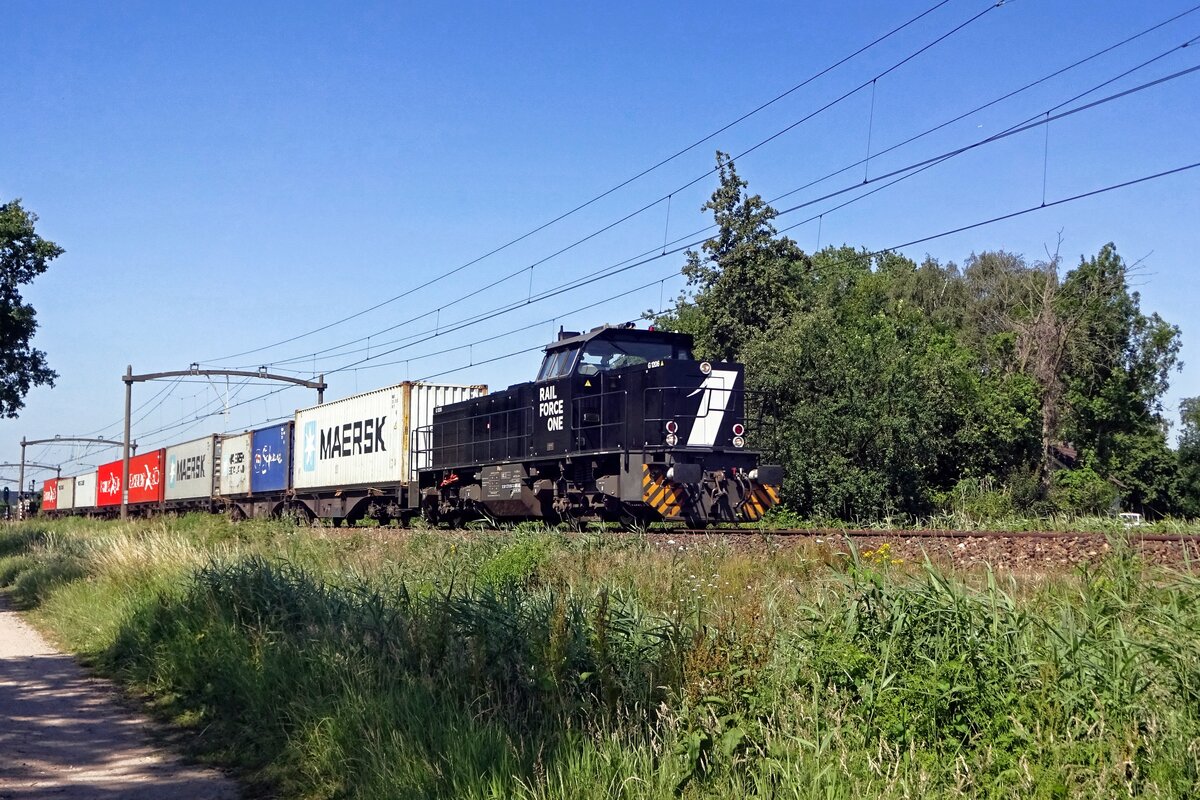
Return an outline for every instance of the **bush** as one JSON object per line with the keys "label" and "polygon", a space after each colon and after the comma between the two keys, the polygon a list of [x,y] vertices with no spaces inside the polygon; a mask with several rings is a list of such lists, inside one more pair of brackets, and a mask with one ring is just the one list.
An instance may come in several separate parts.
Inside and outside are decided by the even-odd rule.
{"label": "bush", "polygon": [[36,566],[37,562],[33,555],[23,554],[0,557],[0,588],[7,588],[18,578],[20,574]]}
{"label": "bush", "polygon": [[943,501],[949,503],[949,511],[976,523],[992,521],[1012,516],[1014,512],[1012,500],[1004,488],[996,486],[991,478],[962,478]]}
{"label": "bush", "polygon": [[[287,537],[277,525],[241,543],[185,520],[180,528],[136,522],[104,536],[65,527],[0,566],[42,604],[34,618],[149,697],[163,715],[193,727],[196,748],[275,795],[368,800],[398,797],[592,799],[770,797],[1196,797],[1200,779],[1195,744],[1200,736],[1200,579],[1186,573],[1147,569],[1120,546],[1097,567],[1019,585],[985,572],[956,576],[884,557],[798,549],[748,553],[714,541],[661,548],[642,537],[592,536],[582,539],[536,532],[475,537],[426,533],[358,541],[318,531]],[[1000,492],[976,482],[962,494]]]}
{"label": "bush", "polygon": [[46,534],[39,524],[27,523],[20,527],[16,527],[0,531],[0,557],[26,552],[32,547],[44,541]]}
{"label": "bush", "polygon": [[1060,512],[1079,516],[1107,514],[1114,510],[1118,500],[1117,488],[1089,467],[1056,471],[1052,478],[1049,498]]}
{"label": "bush", "polygon": [[55,587],[75,580],[84,576],[86,572],[83,562],[76,556],[69,554],[52,553],[49,557],[37,559],[36,563],[23,570],[16,576],[12,586],[12,596],[15,604],[21,608],[32,608],[40,604]]}
{"label": "bush", "polygon": [[552,540],[550,535],[544,533],[522,534],[516,535],[493,556],[483,564],[477,575],[477,580],[480,584],[488,586],[499,586],[507,584],[523,585],[535,580],[539,571],[545,564],[549,557]]}

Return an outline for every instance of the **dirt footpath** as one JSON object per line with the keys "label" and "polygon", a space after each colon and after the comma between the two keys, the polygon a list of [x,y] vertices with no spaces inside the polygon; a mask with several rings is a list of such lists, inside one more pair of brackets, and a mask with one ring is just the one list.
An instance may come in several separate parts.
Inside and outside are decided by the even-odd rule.
{"label": "dirt footpath", "polygon": [[55,651],[0,598],[0,800],[26,800],[32,798],[54,798],[58,800],[232,800],[240,795],[235,784],[215,771],[186,765],[180,757],[153,744],[155,727],[147,720],[129,711],[117,701],[111,684],[88,676],[71,657]]}

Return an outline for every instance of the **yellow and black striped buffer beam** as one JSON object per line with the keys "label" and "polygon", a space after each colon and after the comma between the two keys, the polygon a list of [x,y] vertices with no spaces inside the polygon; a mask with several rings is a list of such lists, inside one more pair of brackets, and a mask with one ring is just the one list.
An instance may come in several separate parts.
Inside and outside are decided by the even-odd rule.
{"label": "yellow and black striped buffer beam", "polygon": [[676,485],[666,479],[665,474],[659,474],[652,470],[649,465],[643,464],[643,501],[653,508],[665,519],[681,517],[683,500],[686,496],[684,488]]}
{"label": "yellow and black striped buffer beam", "polygon": [[770,507],[778,504],[779,500],[778,487],[771,485],[754,483],[743,501],[741,510],[744,518],[748,521],[755,521],[761,518]]}

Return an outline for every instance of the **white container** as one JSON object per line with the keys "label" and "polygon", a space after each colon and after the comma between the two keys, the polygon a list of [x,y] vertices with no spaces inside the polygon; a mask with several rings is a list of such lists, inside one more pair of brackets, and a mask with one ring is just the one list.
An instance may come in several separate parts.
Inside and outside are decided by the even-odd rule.
{"label": "white container", "polygon": [[217,485],[217,465],[215,461],[217,436],[212,435],[166,448],[164,498],[166,501],[211,498]]}
{"label": "white container", "polygon": [[69,510],[74,508],[74,478],[58,478],[57,485],[57,511]]}
{"label": "white container", "polygon": [[83,475],[75,476],[73,484],[73,507],[83,509],[96,507],[97,495],[97,475],[96,470]]}
{"label": "white container", "polygon": [[395,485],[415,479],[410,468],[411,433],[414,429],[431,424],[434,408],[481,396],[487,393],[487,387],[404,382],[400,384],[298,411],[296,415],[293,463],[293,488],[297,490],[388,484]]}
{"label": "white container", "polygon": [[246,494],[250,491],[250,479],[252,459],[252,434],[248,432],[240,435],[223,437],[221,444],[221,464],[219,482],[219,493],[223,496]]}

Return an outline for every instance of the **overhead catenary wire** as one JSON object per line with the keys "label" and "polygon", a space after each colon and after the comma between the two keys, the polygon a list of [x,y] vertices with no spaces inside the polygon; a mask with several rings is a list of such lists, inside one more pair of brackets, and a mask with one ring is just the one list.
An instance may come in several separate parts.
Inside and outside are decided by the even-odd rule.
{"label": "overhead catenary wire", "polygon": [[[532,293],[532,291],[530,291],[527,296],[526,300],[531,300],[533,296]],[[874,155],[870,155],[869,151],[868,149],[868,153],[869,157],[873,159],[878,157],[879,154],[877,153]],[[149,404],[150,400],[147,400],[145,404],[144,402],[139,408],[144,407],[148,402]],[[164,387],[164,389],[159,391],[168,391],[166,390],[170,387]],[[369,359],[368,362],[373,364],[374,363],[373,361]],[[662,249],[665,251],[666,248],[665,245],[664,246]],[[303,372],[298,370],[297,370],[297,372]],[[1191,13],[1189,12],[1183,12],[1186,13]],[[1057,130],[1056,132],[1056,137],[1057,135]],[[370,356],[369,350],[368,353]],[[789,229],[784,229],[787,230]]]}
{"label": "overhead catenary wire", "polygon": [[[217,397],[207,403],[204,408],[206,409],[215,403],[221,403],[222,407],[215,411],[203,413],[197,412],[191,415],[187,415],[174,422],[155,430],[139,435],[139,447],[145,448],[166,441],[159,435],[171,431],[176,433],[174,435],[195,427],[209,417],[225,413],[226,409],[231,409],[261,398],[255,398],[234,404],[223,403],[221,398]],[[245,382],[239,384],[229,399],[236,398],[248,386]]]}
{"label": "overhead catenary wire", "polygon": [[[877,158],[921,139],[964,119],[1014,97],[1101,57],[1191,14],[1200,11],[1200,5],[1197,5],[1121,40],[1105,47],[1052,72],[925,130],[875,153],[872,157]],[[775,198],[773,202],[812,187],[866,163],[866,158],[851,163]],[[1186,44],[1168,50],[1101,84],[1092,86],[1088,91],[1063,102],[1061,106],[1097,90],[1113,80],[1117,80],[1162,58],[1186,46]]]}
{"label": "overhead catenary wire", "polygon": [[[891,178],[895,179],[796,224],[802,225],[838,210],[958,155],[1061,118],[1085,111],[1198,71],[1200,66],[1176,72],[1073,109],[1023,125],[1018,124],[1000,133],[911,164],[872,179],[867,183],[874,184]],[[395,341],[412,343],[442,336],[515,310],[654,261],[660,258],[682,252],[703,243],[704,239],[696,239],[674,249],[645,251],[641,257],[634,257],[567,282],[538,294],[508,303],[486,312],[450,324],[440,323],[435,330],[419,332]],[[862,189],[862,184],[855,185],[779,211],[779,216],[797,211],[823,199],[830,199],[853,189]],[[324,371],[329,375],[357,367],[368,362],[366,358]],[[676,241],[704,234],[715,226],[710,225]],[[483,290],[477,290],[442,306],[447,308]],[[382,351],[380,355],[388,355],[407,345]],[[427,312],[400,323],[404,324],[425,317]],[[1094,89],[1075,95],[1076,99],[1090,93]],[[1138,66],[1153,63],[1158,57]],[[1100,85],[1112,83],[1111,78]],[[1122,76],[1134,71],[1128,69]]]}
{"label": "overhead catenary wire", "polygon": [[[1013,128],[979,143],[934,157],[923,162],[915,169],[907,168],[897,170],[872,180],[872,183],[889,178],[896,178],[871,190],[825,210],[789,227],[789,229],[817,220],[823,219],[825,215],[841,209],[934,167],[955,156],[973,149],[977,146],[1000,140],[1014,134],[1024,132],[1062,118],[1137,91],[1157,85],[1167,80],[1180,77],[1200,71],[1200,66],[1196,66],[1110,97],[1056,116],[1047,116],[1042,121]],[[799,210],[822,200],[831,198],[844,193],[840,191],[778,211],[781,215]],[[1042,203],[1045,204],[1044,186]]]}
{"label": "overhead catenary wire", "polygon": [[[1186,172],[1200,167],[1200,160],[1174,168],[1109,185],[1046,203],[991,217],[987,219],[924,236],[874,251],[857,253],[850,259],[842,259],[847,263],[853,261],[873,258],[883,254],[1021,216],[1054,207]],[[428,380],[455,372],[542,349],[542,344],[491,358],[479,360],[471,359],[471,363],[420,377],[416,380]],[[181,421],[178,425],[168,426],[142,435],[149,438],[186,425],[193,427],[205,418],[224,413],[220,411],[196,416],[194,420]],[[254,397],[228,405],[230,409],[252,403],[295,387],[284,386]],[[496,337],[488,337],[472,344],[490,341]],[[790,226],[779,231],[783,233],[797,226]],[[162,440],[152,440],[151,445]],[[657,279],[646,286],[657,283]],[[536,325],[546,324],[542,321]]]}
{"label": "overhead catenary wire", "polygon": [[[201,413],[201,409],[206,410],[216,404],[222,402],[220,396],[216,395],[205,402],[203,406],[197,408],[190,413],[186,413],[171,422],[165,424],[162,428],[169,428],[183,422],[187,422],[196,418]],[[243,388],[250,383],[250,379],[246,379],[237,385],[238,393]],[[135,427],[149,415],[144,415],[139,421],[131,423],[131,427]],[[159,431],[156,430],[142,435],[145,436],[153,435]]]}
{"label": "overhead catenary wire", "polygon": [[[1174,78],[1194,72],[1200,67],[1179,71],[1173,74],[1142,85],[1129,90],[1124,91],[1098,101],[1091,103],[1086,106],[1071,110],[1063,114],[1056,117],[1051,117],[1041,121],[1039,124],[1043,124],[1050,119],[1054,119],[1071,114],[1077,113],[1082,110],[1093,107],[1105,102],[1108,102],[1115,98],[1124,96],[1151,86],[1157,85]],[[583,281],[573,281],[564,286],[552,292],[544,293],[535,298],[526,298],[530,301],[535,301],[545,299],[560,294],[564,291],[579,287],[605,277],[609,277],[613,274],[617,274],[614,272],[602,272],[602,273],[592,278],[587,279]],[[217,411],[212,414],[201,414],[189,415],[178,423],[171,425],[165,426],[159,431],[155,431],[148,435],[150,435],[180,427],[184,425],[189,425],[193,428],[198,422],[198,421],[221,412]],[[956,229],[950,232],[951,233],[969,229],[973,227],[977,227],[981,224],[988,224],[999,219],[1005,219],[1029,212],[1034,209],[1027,209],[1025,210],[1001,217],[996,220],[991,220],[962,228]],[[279,392],[292,387],[283,387],[282,389],[278,389],[255,398],[243,402],[235,403],[229,407],[232,408],[247,404],[247,403],[254,402],[265,397],[279,393]],[[671,255],[701,243],[700,241],[694,241],[683,247],[661,253],[660,256]],[[475,320],[464,323],[461,327],[466,327],[466,325],[475,323],[484,319],[493,318],[498,314],[489,314],[487,315],[483,315]],[[924,164],[923,168],[927,168],[937,161],[941,158],[948,154],[943,154],[943,156],[927,160]],[[1049,207],[1066,202],[1072,199],[1078,199],[1078,197],[1065,200],[1056,201],[1043,207]],[[643,263],[648,263],[657,259],[654,258],[649,258],[631,265],[629,266],[637,266]],[[791,230],[793,228],[806,223],[809,220],[806,220],[783,229],[783,231]],[[446,332],[450,332],[459,329],[458,324],[456,323],[446,329]],[[806,204],[802,204],[801,206],[796,206],[790,209],[785,209],[781,214],[796,210]],[[161,390],[156,396],[162,395],[165,392],[172,388],[172,384]],[[961,148],[955,151],[951,151],[951,154],[964,151],[970,147],[977,146],[978,142],[976,145],[972,145],[967,148]],[[823,217],[824,213],[829,213],[830,210],[827,210],[819,216]],[[1106,191],[1111,190],[1112,186],[1109,188],[1098,191]],[[1090,196],[1095,193],[1089,193],[1081,196]],[[488,362],[475,362],[476,365]],[[1192,167],[1188,166],[1180,169],[1189,169]],[[145,407],[146,403],[142,403],[141,409]],[[1035,125],[1029,125],[1027,128],[1035,127]],[[1121,184],[1119,186],[1129,185],[1129,183]],[[926,241],[929,239],[916,240],[919,241]],[[1152,177],[1161,177],[1161,175],[1151,176]],[[652,284],[658,282],[657,278]],[[950,233],[940,234],[941,235],[948,235]],[[855,201],[862,198],[854,198]],[[211,401],[208,405],[210,405],[215,401]],[[1107,80],[1106,84],[1112,82]],[[872,191],[879,191],[878,188]],[[161,401],[165,403],[165,398]],[[929,237],[933,239],[938,237]],[[620,269],[619,271],[624,271],[624,269]],[[840,209],[841,206],[835,207]],[[513,306],[505,307],[506,308],[510,308]],[[387,354],[385,353],[381,353],[380,355]],[[1173,174],[1171,173],[1163,173],[1166,174]],[[357,362],[360,364],[363,362]],[[990,139],[994,137],[989,137]],[[147,401],[148,403],[152,401]],[[661,279],[665,280],[666,278]],[[1141,181],[1133,181],[1137,182]],[[900,245],[904,246],[908,245]]]}
{"label": "overhead catenary wire", "polygon": [[[98,436],[110,430],[119,426],[123,423],[123,417],[114,422],[91,431],[81,434],[84,437]],[[158,392],[153,395],[132,411],[132,413],[138,413],[161,395],[173,388],[168,384],[161,387]]]}
{"label": "overhead catenary wire", "polygon": [[[921,19],[946,4],[950,0],[941,0],[934,6],[789,90],[655,165],[571,210],[493,250],[374,305],[327,324],[273,343],[212,359],[206,359],[204,363],[223,362],[286,345],[357,318],[411,295],[459,272],[539,232],[657,169],[782,99]],[[1006,0],[998,0],[876,75],[872,80],[876,80],[889,74],[1003,5]],[[871,80],[847,92],[816,111],[805,116],[741,153],[739,157],[749,154],[858,92]],[[566,248],[528,267],[522,268],[522,272],[585,242],[663,202],[668,195],[664,195],[626,216],[585,237]],[[715,172],[714,168],[706,171],[675,191],[680,191],[697,183]]]}
{"label": "overhead catenary wire", "polygon": [[[1199,161],[1094,189],[1042,204],[1032,206],[920,237],[898,244],[872,251],[857,253],[852,257],[835,260],[833,264],[848,264],[872,259],[885,254],[953,235],[1069,203],[1183,173],[1200,167]],[[429,380],[476,366],[541,349],[540,345],[483,361],[479,361],[420,377],[419,381]],[[800,223],[780,229],[781,234],[806,223]],[[477,345],[491,340],[494,336],[472,342]],[[667,308],[657,312],[661,314],[671,309]],[[531,327],[544,324],[544,320]]]}
{"label": "overhead catenary wire", "polygon": [[554,321],[564,319],[583,311],[590,310],[613,301],[659,285],[678,274],[664,278],[659,278],[636,287],[575,308],[567,311],[557,312],[555,316],[517,327],[501,333],[493,334],[486,338],[436,351],[391,361],[371,363],[351,368],[356,371],[360,369],[373,369],[409,363],[448,354],[513,335],[533,330]]}
{"label": "overhead catenary wire", "polygon": [[[1200,5],[1188,10],[1156,24],[1073,63],[984,104],[874,154],[871,158],[876,158],[977,112],[1016,95],[1079,66],[1199,9]],[[437,308],[406,319],[364,337],[307,354],[270,363],[280,364],[304,361],[328,354],[349,355],[360,350],[345,349],[370,338],[389,332],[427,316],[436,314],[439,324],[432,330],[435,336],[443,335],[440,322],[441,311],[494,288],[524,273],[533,266],[544,263],[544,259],[530,266],[525,266],[457,298]],[[795,207],[811,205],[891,178],[908,170],[922,171],[926,165],[947,160],[952,157],[1024,130],[1021,126],[1037,119],[1040,113],[1012,126],[998,134],[979,140],[969,145],[897,169],[863,182],[855,182],[842,189],[828,193]],[[1075,95],[1071,98],[1052,107],[1050,111],[1056,110],[1139,70],[1193,43],[1195,38],[1167,50]],[[778,196],[768,202],[773,203],[864,163],[862,159],[828,175]],[[1109,102],[1125,95],[1145,89],[1188,73],[1184,71],[1106,98],[1097,103]],[[430,331],[422,331],[392,342],[420,339]],[[503,307],[510,309],[520,308],[519,302]],[[1071,114],[1093,107],[1089,105],[1073,110]],[[713,227],[709,226],[689,235],[697,235]],[[652,250],[648,250],[633,259],[651,254]],[[848,204],[844,203],[825,212],[842,208]],[[527,303],[534,298],[531,292],[526,298]],[[893,185],[897,181],[892,181],[886,185]],[[869,192],[864,197],[875,193]]]}
{"label": "overhead catenary wire", "polygon": [[[809,206],[893,177],[905,173],[943,162],[954,157],[1010,137],[1095,108],[1200,71],[1200,66],[1187,68],[1077,107],[1055,114],[1050,112],[1062,107],[1063,103],[1000,132],[974,142],[904,166],[859,183],[833,191],[791,207],[789,211]],[[1188,46],[1200,40],[1197,36],[1163,54],[1093,88],[1067,102],[1071,102],[1139,69],[1171,53]],[[769,202],[775,202],[794,193],[794,190],[774,198]]]}
{"label": "overhead catenary wire", "polygon": [[[1078,113],[1078,110],[1080,109],[1076,109],[1071,113]],[[532,297],[527,297],[527,300],[532,300]],[[1161,25],[1165,23],[1163,23],[1158,24]],[[1186,13],[1190,13],[1188,12],[1183,12]],[[1176,73],[1179,74],[1183,74],[1181,73]],[[664,253],[667,254],[671,254],[669,253]],[[1107,48],[1105,49],[1109,49],[1111,48]],[[1167,79],[1171,78],[1169,77],[1170,78],[1165,78]],[[1182,14],[1179,15],[1182,16]],[[1134,37],[1129,37],[1132,38]],[[1125,40],[1128,41],[1130,40]],[[876,156],[878,155],[877,153]]]}

